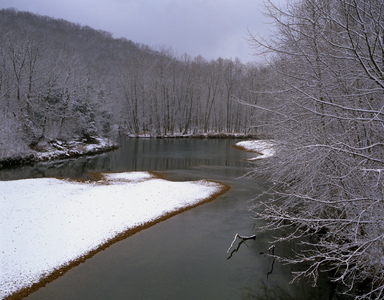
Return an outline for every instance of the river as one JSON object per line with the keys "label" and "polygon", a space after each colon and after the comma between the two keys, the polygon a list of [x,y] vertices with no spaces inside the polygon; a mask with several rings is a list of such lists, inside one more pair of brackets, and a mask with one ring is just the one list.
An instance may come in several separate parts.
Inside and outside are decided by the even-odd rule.
{"label": "river", "polygon": [[[233,139],[141,139],[121,138],[120,148],[114,151],[95,156],[39,164],[1,171],[0,180],[46,177],[75,178],[87,178],[87,174],[94,172],[156,171],[168,180],[185,180],[206,179],[218,181],[230,186],[230,190],[216,200],[180,214],[134,235],[109,247],[27,297],[28,300],[61,299],[93,299],[247,299],[333,299],[331,288],[325,276],[320,282],[318,288],[313,288],[306,282],[290,285],[291,267],[283,265],[260,253],[268,250],[270,237],[266,234],[258,233],[256,227],[261,224],[252,218],[252,213],[248,210],[249,202],[267,188],[265,179],[251,179],[243,177],[252,165],[244,160],[254,154],[231,147],[239,140]],[[248,240],[229,258],[227,251],[236,233],[243,235],[257,234],[256,240]],[[276,248],[276,254],[292,250],[293,245],[286,245],[283,249]]]}

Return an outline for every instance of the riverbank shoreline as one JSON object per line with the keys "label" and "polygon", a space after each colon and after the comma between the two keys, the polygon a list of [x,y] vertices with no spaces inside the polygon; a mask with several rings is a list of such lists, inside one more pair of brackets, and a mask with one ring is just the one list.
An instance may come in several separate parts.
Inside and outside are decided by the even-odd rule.
{"label": "riverbank shoreline", "polygon": [[[74,158],[83,156],[99,154],[117,149],[119,147],[118,143],[106,138],[95,136],[96,137],[80,138],[68,141],[56,139],[45,143],[41,146],[35,149],[31,149],[29,153],[23,155],[19,155],[4,157],[0,157],[0,171],[3,169],[7,169],[42,162]],[[130,138],[138,138],[151,139],[149,138],[164,139],[170,138],[179,139],[227,139],[231,138],[242,139],[251,139],[255,140],[261,138],[254,134],[238,133],[208,133],[186,134],[155,135],[151,134],[135,134],[121,133]]]}
{"label": "riverbank shoreline", "polygon": [[256,139],[257,135],[249,133],[229,133],[224,132],[220,133],[206,133],[184,134],[159,134],[161,135],[153,134],[129,134],[127,133],[126,135],[131,138],[161,138],[159,139],[168,138],[183,138],[212,139],[216,139],[237,138],[249,138]]}
{"label": "riverbank shoreline", "polygon": [[[99,205],[103,210],[107,209],[102,215],[106,215],[110,214],[109,209],[103,204],[105,201],[112,202],[102,195],[114,195],[114,201],[123,205],[124,202],[133,200],[132,204],[125,204],[130,207],[127,212],[133,213],[132,217],[127,217],[126,213],[123,214],[123,219],[129,219],[133,225],[128,225],[125,230],[115,233],[115,229],[112,230],[114,234],[109,237],[105,235],[97,245],[84,253],[59,265],[55,265],[52,269],[46,271],[40,274],[40,279],[5,296],[3,299],[21,299],[42,287],[48,283],[63,275],[69,270],[85,261],[99,252],[104,250],[113,244],[169,218],[188,210],[213,200],[227,191],[229,187],[218,182],[201,180],[188,182],[175,182],[162,179],[161,176],[155,173],[141,172],[130,172],[126,173],[105,173],[94,177],[99,179],[95,182],[61,181],[56,183],[57,179],[54,179],[54,188],[56,192],[55,199],[59,196],[61,190],[65,191],[71,195],[67,196],[61,194],[61,203],[69,203],[63,207],[69,207],[79,204],[79,200],[84,205],[89,202],[97,206],[97,203],[102,200],[101,206]],[[38,205],[31,205],[33,207],[40,206],[39,215],[43,213],[45,219],[50,216],[41,212],[41,208],[47,207],[44,203],[50,206],[54,203],[48,200],[52,198],[52,193],[42,191],[42,188],[47,185],[44,182],[40,188],[33,189],[37,191],[34,196],[30,196],[32,190],[29,189],[24,192],[32,199],[26,200],[29,204],[33,199],[40,201],[46,197],[43,195],[50,195],[47,200]],[[18,191],[22,191],[19,185],[23,186],[29,182],[33,184],[38,184],[39,180],[35,180],[20,181],[14,182],[18,187],[9,190],[4,196],[8,199],[7,203],[13,199],[21,199]],[[73,224],[78,219],[75,215],[69,219],[71,212],[62,211],[61,206],[56,206],[61,215],[66,215],[65,220],[69,220]],[[31,219],[32,223],[28,222],[28,218],[16,224],[15,231],[24,223],[30,228],[34,222],[41,223],[41,218],[38,220]],[[146,217],[142,218],[142,206],[136,213],[131,210],[137,207],[137,201],[144,205]],[[55,242],[56,236],[66,236],[66,234],[55,233],[54,240],[50,242],[61,247],[67,246],[62,242]],[[23,256],[30,255],[34,256],[30,248],[22,247]],[[109,220],[114,221],[122,210],[120,208],[118,213],[115,209],[112,216]],[[28,216],[34,215],[32,207],[27,208],[23,206]],[[12,186],[13,182],[5,182],[3,187],[7,190]],[[24,230],[20,230],[20,238],[26,234]],[[10,242],[17,239],[17,233],[16,236],[12,235]],[[79,191],[80,195],[74,196],[73,192]],[[39,241],[42,237],[39,233],[36,237]],[[60,228],[51,224],[50,229],[55,228]],[[185,194],[184,191],[189,189],[190,193]],[[57,216],[52,220],[57,220],[61,218]],[[96,214],[92,212],[92,220]],[[93,199],[96,194],[99,199]],[[39,250],[39,256],[44,255]],[[64,190],[60,185],[65,184]],[[84,190],[91,191],[84,194]],[[20,211],[20,204],[16,211]],[[12,214],[5,214],[11,218]],[[101,222],[104,227],[106,222]],[[137,191],[141,191],[140,197]],[[52,208],[48,208],[48,212],[52,210]],[[7,291],[7,283],[4,287]],[[80,211],[75,210],[77,215]],[[87,226],[80,226],[86,229]],[[149,191],[154,189],[154,193]],[[19,244],[15,244],[16,249]],[[31,240],[27,241],[30,245]],[[42,241],[39,245],[45,243]],[[141,189],[138,185],[142,185]],[[91,224],[95,224],[93,220]],[[114,226],[112,222],[110,226]]]}
{"label": "riverbank shoreline", "polygon": [[66,141],[56,139],[45,143],[39,147],[24,155],[19,155],[1,158],[0,159],[0,171],[3,169],[16,167],[41,162],[81,157],[81,156],[94,155],[117,149],[119,145],[111,140],[103,137],[90,137],[86,139],[77,139]]}
{"label": "riverbank shoreline", "polygon": [[257,154],[257,156],[252,158],[248,158],[247,160],[249,161],[253,161],[267,158],[272,157],[276,154],[276,145],[273,141],[269,140],[250,140],[248,141],[244,141],[236,143],[233,147],[240,150],[251,152]]}

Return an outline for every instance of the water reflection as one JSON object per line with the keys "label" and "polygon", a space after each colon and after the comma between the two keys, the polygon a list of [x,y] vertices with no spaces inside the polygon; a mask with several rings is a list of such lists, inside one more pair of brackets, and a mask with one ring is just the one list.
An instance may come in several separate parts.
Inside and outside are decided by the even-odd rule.
{"label": "water reflection", "polygon": [[[5,169],[0,172],[0,180],[8,180],[26,178],[57,177],[66,178],[81,178],[90,172],[149,171],[159,171],[185,169],[194,167],[215,166],[219,166],[226,169],[227,174],[231,175],[231,168],[247,168],[248,163],[242,161],[240,151],[231,147],[237,140],[231,139],[141,139],[122,137],[120,141],[120,148],[114,151],[90,157],[81,157],[76,159],[72,159],[50,162],[45,162],[13,169]],[[249,154],[244,153],[242,157]],[[236,171],[232,173],[235,176]]]}
{"label": "water reflection", "polygon": [[[248,209],[249,201],[266,189],[264,179],[245,179],[240,177],[247,172],[250,163],[243,160],[253,154],[232,148],[236,140],[204,139],[122,139],[120,148],[115,151],[92,157],[85,157],[72,160],[41,164],[0,172],[1,180],[32,177],[63,177],[84,178],[89,172],[150,171],[157,171],[170,180],[194,180],[203,178],[222,182],[232,187],[229,191],[214,201],[180,214],[113,245],[104,251],[97,254],[59,278],[26,298],[30,300],[105,299],[262,299],[330,299],[331,288],[325,276],[322,280],[319,288],[312,288],[305,282],[298,285],[288,285],[291,279],[290,267],[275,263],[269,257],[259,254],[270,247],[270,237],[265,234],[258,234],[256,241],[252,240],[238,247],[238,251],[228,260],[227,249],[236,232],[243,235],[254,235],[252,214]],[[279,247],[278,251],[290,251],[291,247],[287,245],[285,249]]]}

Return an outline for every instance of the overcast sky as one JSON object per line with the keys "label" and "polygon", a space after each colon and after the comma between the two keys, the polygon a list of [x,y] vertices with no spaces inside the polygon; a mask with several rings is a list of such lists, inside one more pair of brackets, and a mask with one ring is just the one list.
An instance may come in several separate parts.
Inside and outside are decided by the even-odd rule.
{"label": "overcast sky", "polygon": [[56,18],[60,18],[83,25],[87,25],[93,28],[110,32],[117,38],[124,37],[134,42],[148,45],[156,50],[162,47],[171,47],[176,55],[188,54],[194,57],[201,54],[205,59],[228,58],[239,58],[243,62],[256,60],[246,40],[248,28],[253,33],[268,34],[268,22],[262,13],[262,6],[263,0],[0,0],[0,8],[7,8],[12,7],[22,11],[27,11]]}

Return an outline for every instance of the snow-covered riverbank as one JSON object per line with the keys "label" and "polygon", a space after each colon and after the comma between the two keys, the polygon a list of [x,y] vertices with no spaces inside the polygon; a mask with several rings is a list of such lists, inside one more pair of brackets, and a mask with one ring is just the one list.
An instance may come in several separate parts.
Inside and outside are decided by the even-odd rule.
{"label": "snow-covered riverbank", "polygon": [[247,160],[257,160],[271,157],[275,155],[276,151],[276,146],[272,141],[268,140],[251,140],[249,141],[244,141],[236,143],[236,147],[240,149],[257,153],[259,155],[253,158]]}
{"label": "snow-covered riverbank", "polygon": [[35,146],[33,151],[31,148],[30,152],[22,155],[17,155],[9,157],[0,157],[0,169],[3,167],[13,167],[19,165],[27,164],[58,159],[64,159],[86,155],[92,155],[116,149],[118,145],[109,139],[101,137],[91,137],[87,139],[80,139],[68,141],[54,140],[48,142],[46,141]]}
{"label": "snow-covered riverbank", "polygon": [[42,280],[53,272],[82,257],[126,231],[155,221],[175,212],[186,209],[212,199],[228,189],[223,185],[203,180],[190,182],[173,182],[158,178],[153,174],[146,172],[130,172],[126,173],[102,173],[96,182],[78,182],[51,178],[4,181],[0,181],[0,299],[19,290],[30,286]]}
{"label": "snow-covered riverbank", "polygon": [[222,132],[218,133],[212,132],[209,132],[205,133],[193,133],[185,134],[181,133],[161,134],[152,133],[142,134],[129,134],[128,132],[127,136],[134,138],[201,138],[205,139],[214,138],[253,138],[257,137],[253,134],[248,133],[230,133]]}

